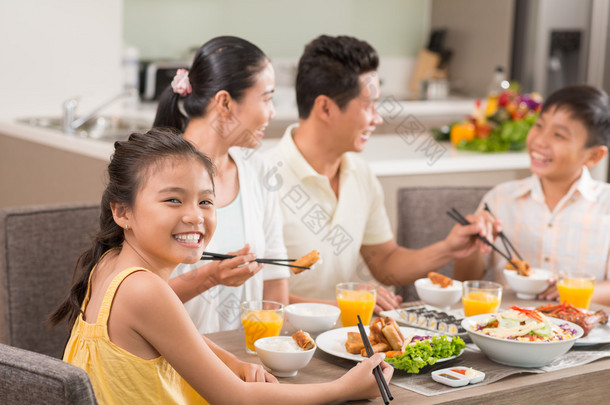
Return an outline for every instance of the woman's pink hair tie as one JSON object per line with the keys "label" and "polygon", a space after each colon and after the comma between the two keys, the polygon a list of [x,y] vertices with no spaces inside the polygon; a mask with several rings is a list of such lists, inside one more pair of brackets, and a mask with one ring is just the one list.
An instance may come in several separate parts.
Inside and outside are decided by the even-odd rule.
{"label": "woman's pink hair tie", "polygon": [[178,69],[171,83],[171,85],[173,92],[183,97],[191,93],[192,92],[192,88],[188,77],[189,71],[185,69]]}

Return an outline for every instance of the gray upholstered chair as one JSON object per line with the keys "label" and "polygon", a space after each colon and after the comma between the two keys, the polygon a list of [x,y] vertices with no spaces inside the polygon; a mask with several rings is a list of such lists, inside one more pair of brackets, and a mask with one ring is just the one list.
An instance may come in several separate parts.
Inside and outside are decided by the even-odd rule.
{"label": "gray upholstered chair", "polygon": [[64,326],[59,326],[52,331],[47,328],[45,321],[49,314],[66,295],[69,289],[76,260],[90,245],[93,236],[99,225],[99,204],[80,203],[12,208],[0,210],[0,342],[9,345],[59,358],[63,356],[63,349],[68,337],[68,332]]}
{"label": "gray upholstered chair", "polygon": [[[488,187],[412,187],[399,189],[397,194],[398,204],[397,244],[414,249],[421,248],[444,239],[456,222],[446,215],[446,211],[454,207],[465,215],[474,212],[485,193],[491,188]],[[403,296],[405,301],[413,301],[419,299],[413,285],[397,287],[397,293]],[[448,276],[452,276],[453,261],[437,270],[439,272]],[[408,272],[408,263],[404,269]]]}
{"label": "gray upholstered chair", "polygon": [[77,367],[52,357],[2,344],[0,344],[0,403],[4,405],[30,404],[55,405],[68,404],[79,405],[98,404],[89,378],[85,371]]}

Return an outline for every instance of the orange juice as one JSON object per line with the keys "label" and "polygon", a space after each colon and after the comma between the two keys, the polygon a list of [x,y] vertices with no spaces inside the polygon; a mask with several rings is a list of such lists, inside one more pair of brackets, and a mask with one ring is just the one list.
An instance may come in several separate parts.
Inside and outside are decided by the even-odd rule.
{"label": "orange juice", "polygon": [[337,294],[337,302],[341,312],[340,318],[343,326],[354,326],[358,324],[357,315],[360,315],[363,325],[369,325],[375,306],[376,301],[375,294],[369,291],[351,290],[345,290]]}
{"label": "orange juice", "polygon": [[569,303],[579,308],[588,309],[591,301],[592,296],[594,291],[595,281],[590,279],[568,278],[564,278],[559,281],[557,285],[560,297],[560,301]]}
{"label": "orange juice", "polygon": [[483,292],[469,292],[468,294],[462,297],[462,300],[465,316],[470,316],[497,312],[500,304],[499,298],[497,295]]}
{"label": "orange juice", "polygon": [[277,312],[271,311],[249,311],[242,315],[242,321],[245,331],[246,346],[253,354],[255,350],[254,342],[261,338],[271,336],[278,336],[281,330],[283,323],[283,316]]}

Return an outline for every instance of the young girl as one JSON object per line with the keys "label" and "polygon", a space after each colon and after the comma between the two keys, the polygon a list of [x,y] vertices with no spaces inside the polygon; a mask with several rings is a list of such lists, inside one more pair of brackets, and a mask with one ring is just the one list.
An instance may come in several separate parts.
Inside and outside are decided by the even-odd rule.
{"label": "young girl", "polygon": [[272,99],[275,83],[274,72],[269,60],[259,48],[247,41],[237,37],[223,36],[210,40],[200,48],[194,58],[190,71],[182,70],[178,72],[171,86],[167,88],[161,98],[154,124],[159,127],[171,127],[178,130],[202,152],[210,156],[218,170],[215,180],[218,229],[208,248],[212,252],[237,254],[235,259],[178,267],[169,283],[184,303],[188,312],[201,333],[236,329],[240,326],[239,303],[245,300],[270,300],[288,304],[288,268],[267,265],[262,270],[250,248],[261,257],[286,259],[277,193],[271,192],[262,179],[269,170],[255,149],[259,143],[269,122],[275,115]]}
{"label": "young girl", "polygon": [[[99,403],[152,404],[228,403],[323,403],[350,399],[375,397],[380,394],[371,370],[384,359],[381,355],[365,360],[339,379],[329,383],[310,385],[286,385],[262,383],[276,380],[260,367],[240,361],[199,334],[178,298],[166,282],[178,263],[195,263],[214,232],[216,224],[212,162],[179,135],[152,130],[145,134],[132,134],[128,141],[115,143],[115,151],[108,169],[108,185],[102,197],[100,227],[93,246],[80,257],[75,268],[75,280],[69,296],[52,315],[50,321],[54,326],[67,318],[72,331],[63,359],[88,371]],[[389,381],[393,369],[383,362],[384,377]]]}
{"label": "young girl", "polygon": [[[593,301],[610,306],[610,184],[592,179],[589,170],[606,156],[610,139],[610,110],[608,94],[591,86],[572,86],[558,90],[547,98],[539,116],[527,136],[527,149],[530,156],[532,177],[521,180],[504,183],[493,188],[482,200],[478,212],[484,215],[483,204],[487,203],[494,215],[502,221],[502,229],[524,259],[536,268],[544,268],[556,272],[563,270],[584,270],[596,274],[597,280]],[[454,277],[461,280],[484,277],[485,268],[493,269],[495,279],[503,282],[502,270],[507,262],[494,252],[486,258],[481,253],[455,262]],[[539,298],[554,299],[558,297],[557,289],[553,286],[546,292]]]}

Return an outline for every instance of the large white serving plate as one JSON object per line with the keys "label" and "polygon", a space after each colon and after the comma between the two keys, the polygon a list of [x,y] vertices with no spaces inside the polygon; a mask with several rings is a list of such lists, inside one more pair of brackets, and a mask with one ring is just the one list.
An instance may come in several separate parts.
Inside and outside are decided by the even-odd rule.
{"label": "large white serving plate", "polygon": [[[346,327],[330,330],[319,335],[316,340],[316,343],[319,349],[329,354],[342,358],[355,361],[361,361],[364,359],[361,355],[349,353],[345,348],[345,344],[348,332],[359,332],[358,326],[353,326],[351,327]],[[421,336],[434,336],[440,334],[420,329],[400,326],[400,330],[405,337],[409,335],[414,334]],[[449,358],[438,359],[436,363],[450,360],[455,358],[458,356],[447,357]],[[368,326],[364,326],[366,330],[368,336]]]}

